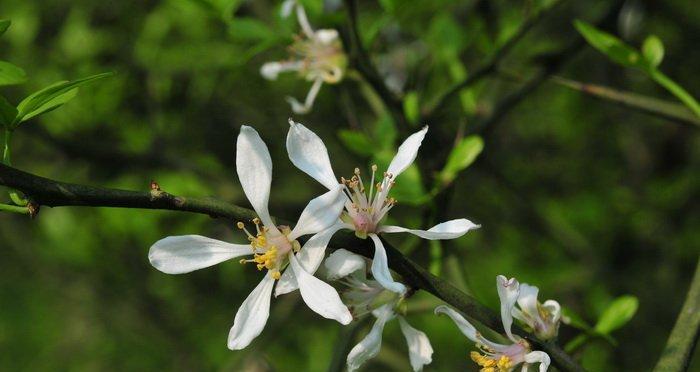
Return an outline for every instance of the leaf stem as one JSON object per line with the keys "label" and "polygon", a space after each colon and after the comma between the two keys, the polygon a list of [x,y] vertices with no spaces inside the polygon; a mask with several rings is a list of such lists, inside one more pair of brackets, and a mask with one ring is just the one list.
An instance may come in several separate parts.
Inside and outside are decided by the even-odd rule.
{"label": "leaf stem", "polygon": [[696,116],[700,118],[700,104],[683,88],[657,69],[652,69],[649,73],[652,79],[675,96],[693,112]]}

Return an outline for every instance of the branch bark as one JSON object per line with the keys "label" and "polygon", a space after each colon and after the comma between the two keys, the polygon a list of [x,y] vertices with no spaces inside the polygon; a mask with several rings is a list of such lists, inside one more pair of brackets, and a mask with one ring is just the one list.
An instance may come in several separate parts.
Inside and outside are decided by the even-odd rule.
{"label": "branch bark", "polygon": [[[202,214],[235,221],[249,221],[257,216],[254,211],[212,198],[195,198],[172,195],[159,189],[156,184],[152,186],[150,191],[131,191],[83,185],[61,182],[31,174],[0,163],[0,185],[10,187],[21,191],[29,197],[32,203],[52,207],[69,206],[114,207],[182,211]],[[435,276],[406,257],[388,242],[384,242],[391,269],[402,276],[405,283],[413,288],[427,291],[470,317],[493,329],[500,329],[501,323],[498,315],[472,297],[464,293],[449,283]],[[540,342],[519,328],[514,331],[526,338],[539,349],[548,353],[557,367],[563,371],[584,371],[574,360],[555,344]],[[372,259],[374,246],[366,239],[358,239],[352,232],[337,232],[329,245],[331,249],[345,248]]]}

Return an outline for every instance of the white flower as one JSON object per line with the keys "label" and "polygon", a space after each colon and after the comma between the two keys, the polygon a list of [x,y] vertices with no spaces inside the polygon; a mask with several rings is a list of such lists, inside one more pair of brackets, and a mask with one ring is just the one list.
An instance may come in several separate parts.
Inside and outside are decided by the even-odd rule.
{"label": "white flower", "polygon": [[[361,238],[369,238],[374,242],[375,250],[371,269],[374,277],[382,286],[396,293],[405,293],[406,287],[402,284],[394,281],[389,270],[385,248],[378,234],[407,232],[429,240],[444,239],[454,239],[479,226],[466,219],[456,219],[441,223],[427,230],[418,230],[382,224],[387,214],[397,201],[388,195],[399,175],[412,164],[428,128],[427,126],[406,139],[401,145],[386,172],[378,179],[376,173],[377,167],[372,165],[369,193],[367,193],[358,168],[350,180],[341,179],[346,196],[345,209],[341,218],[343,222],[329,229],[327,240],[336,231],[343,228],[354,230],[356,235]],[[335,188],[339,185],[331,166],[327,150],[322,140],[314,133],[303,125],[290,120],[290,128],[287,138],[287,150],[292,163],[330,190]],[[323,258],[325,246],[318,245],[312,250],[307,250],[300,261],[307,270],[312,273],[317,269]],[[295,288],[293,284],[286,288]]]}
{"label": "white flower", "polygon": [[338,83],[343,77],[347,64],[347,58],[342,49],[342,45],[337,31],[333,29],[321,29],[314,31],[309,22],[303,7],[295,0],[288,0],[282,4],[282,15],[285,17],[290,15],[293,9],[296,9],[297,18],[302,30],[302,35],[295,38],[294,42],[290,47],[290,59],[286,61],[265,63],[261,68],[261,75],[268,80],[276,80],[279,73],[295,71],[308,81],[313,81],[312,85],[303,103],[292,97],[285,97],[295,113],[302,114],[310,111],[323,82],[331,84]]}
{"label": "white flower", "polygon": [[432,362],[433,349],[427,336],[422,332],[410,326],[403,316],[396,314],[395,309],[401,297],[392,292],[388,292],[377,282],[366,277],[366,259],[343,249],[338,249],[326,259],[325,263],[328,279],[337,280],[349,288],[343,293],[343,297],[355,314],[371,311],[376,320],[370,331],[349,353],[347,357],[347,366],[349,372],[355,371],[368,360],[376,356],[380,351],[384,326],[390,320],[397,318],[402,332],[407,342],[410,361],[413,371],[421,371],[423,366]]}
{"label": "white flower", "polygon": [[[242,349],[261,333],[267,321],[273,287],[283,272],[293,272],[303,299],[311,309],[326,318],[336,320],[344,325],[352,322],[352,316],[334,288],[306,271],[299,264],[297,256],[306,249],[306,244],[302,248],[296,239],[306,234],[316,234],[309,241],[336,222],[344,201],[340,188],[334,189],[310,201],[301,214],[294,229],[284,226],[276,226],[272,220],[268,210],[272,173],[272,164],[268,149],[256,131],[249,126],[242,126],[237,143],[236,169],[244,192],[259,217],[254,220],[256,230],[254,234],[249,232],[241,221],[237,226],[246,231],[250,244],[233,244],[196,235],[176,236],[167,237],[155,243],[149,250],[149,260],[156,269],[169,274],[181,274],[208,267],[233,258],[252,255],[251,259],[241,259],[241,263],[254,263],[259,271],[268,270],[263,279],[240,306],[229,334],[228,347],[233,350]],[[289,265],[292,270],[284,270]]]}
{"label": "white flower", "polygon": [[531,364],[539,363],[539,372],[546,372],[550,363],[550,357],[543,351],[532,351],[528,342],[516,335],[512,334],[513,312],[520,293],[519,283],[514,278],[509,280],[500,274],[497,278],[497,287],[501,305],[501,317],[504,329],[511,344],[501,344],[493,342],[483,337],[465,318],[452,308],[442,305],[435,309],[436,314],[442,313],[447,315],[453,320],[464,335],[476,344],[482,353],[474,351],[470,354],[472,360],[482,367],[481,372],[509,372],[514,370],[517,365],[524,364],[522,371],[527,371],[527,367]]}
{"label": "white flower", "polygon": [[556,300],[548,300],[541,304],[537,299],[539,289],[534,286],[523,283],[519,285],[520,291],[517,302],[518,308],[514,307],[512,312],[512,316],[524,323],[529,330],[535,334],[540,340],[550,340],[557,336],[561,318],[561,306]]}

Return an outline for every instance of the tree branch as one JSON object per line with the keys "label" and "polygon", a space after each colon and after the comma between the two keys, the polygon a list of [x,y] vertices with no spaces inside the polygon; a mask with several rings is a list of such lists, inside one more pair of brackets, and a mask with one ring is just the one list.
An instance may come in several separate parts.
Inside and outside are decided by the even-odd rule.
{"label": "tree branch", "polygon": [[[211,198],[196,198],[177,196],[161,191],[157,184],[152,183],[150,191],[131,191],[66,183],[34,175],[0,163],[0,185],[10,187],[21,191],[27,195],[33,203],[51,207],[68,206],[115,207],[183,211],[208,215],[212,217],[229,219],[235,221],[249,221],[257,216],[254,211]],[[500,329],[501,325],[499,315],[449,283],[435,276],[406,257],[388,242],[384,242],[388,257],[390,268],[403,277],[405,283],[413,288],[427,291],[474,319],[493,329]],[[548,353],[556,365],[563,371],[584,371],[558,345],[540,342],[519,328],[514,331],[523,336],[540,349]],[[332,249],[344,248],[370,258],[374,255],[374,248],[368,239],[359,239],[351,232],[340,232],[335,234],[329,246]]]}
{"label": "tree branch", "polygon": [[682,372],[688,370],[693,352],[700,335],[700,259],[698,259],[697,267],[685,300],[674,327],[667,342],[661,357],[653,372]]}

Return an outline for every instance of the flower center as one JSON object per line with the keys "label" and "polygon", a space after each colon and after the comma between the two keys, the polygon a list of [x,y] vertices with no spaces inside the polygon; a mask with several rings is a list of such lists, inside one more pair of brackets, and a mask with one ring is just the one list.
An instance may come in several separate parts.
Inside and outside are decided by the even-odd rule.
{"label": "flower center", "polygon": [[[299,72],[303,75],[309,75],[313,79],[320,76],[326,83],[336,83],[342,79],[347,63],[347,58],[343,52],[342,45],[339,39],[330,37],[325,37],[318,39],[310,39],[300,36],[295,36],[294,42],[290,45],[289,52],[293,60],[300,60],[302,64]],[[318,33],[327,30],[319,30]]]}
{"label": "flower center", "polygon": [[247,230],[243,222],[238,222],[237,227],[246,233],[251,245],[253,255],[252,259],[244,259],[240,260],[240,264],[251,263],[255,263],[258,270],[268,269],[274,279],[280,279],[282,270],[288,262],[288,254],[293,251],[298,252],[300,248],[299,242],[295,240],[290,242],[287,237],[292,230],[286,226],[278,226],[280,233],[265,227],[258,218],[252,220],[256,227],[256,234],[254,235]]}
{"label": "flower center", "polygon": [[513,365],[512,360],[508,356],[502,355],[500,357],[496,356],[491,356],[472,351],[470,354],[471,359],[478,365],[481,367],[480,372],[505,372],[509,371]]}
{"label": "flower center", "polygon": [[396,203],[395,199],[387,196],[394,184],[393,175],[385,172],[381,181],[374,185],[377,168],[376,164],[371,166],[372,171],[369,194],[367,194],[361,177],[359,168],[355,168],[354,174],[350,180],[341,177],[341,182],[344,186],[344,190],[349,199],[345,207],[345,211],[341,217],[346,221],[354,225],[356,235],[361,238],[366,238],[368,233],[375,232],[378,225]]}

